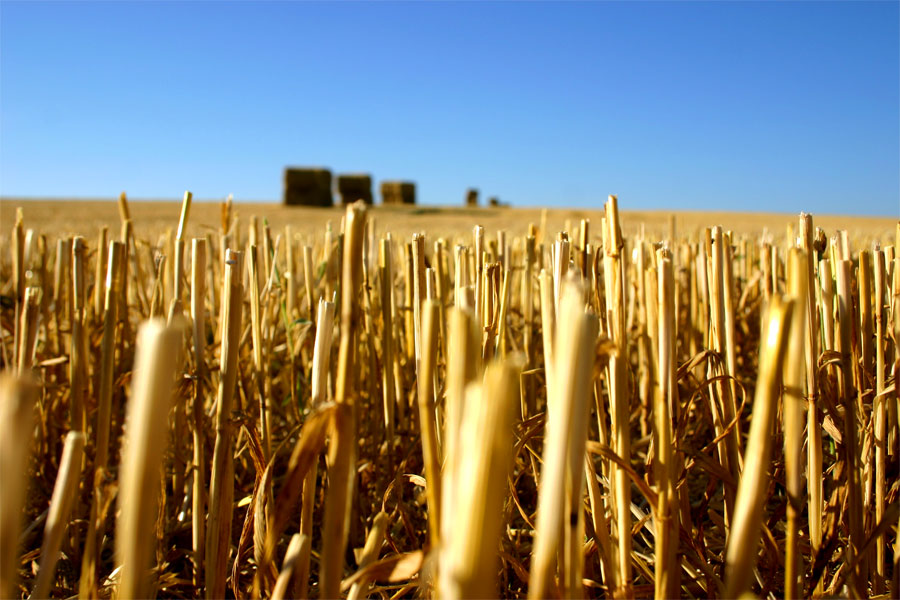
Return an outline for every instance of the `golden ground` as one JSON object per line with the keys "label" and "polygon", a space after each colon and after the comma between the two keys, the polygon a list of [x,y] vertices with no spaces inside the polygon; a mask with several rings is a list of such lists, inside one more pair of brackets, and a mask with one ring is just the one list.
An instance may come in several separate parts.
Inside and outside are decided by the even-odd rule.
{"label": "golden ground", "polygon": [[[405,237],[419,231],[441,236],[468,235],[476,224],[483,225],[489,233],[503,228],[516,237],[525,232],[529,223],[541,226],[542,210],[534,208],[480,208],[421,206],[374,206],[369,215],[375,218],[377,232],[389,231],[395,236]],[[108,225],[111,231],[117,231],[120,223],[117,203],[113,200],[56,200],[0,198],[0,235],[5,239],[14,221],[16,207],[23,207],[26,227],[46,233],[80,235],[90,238],[100,225]],[[760,234],[767,228],[776,241],[783,239],[788,224],[797,224],[797,215],[789,214],[683,211],[628,211],[626,201],[620,200],[622,226],[626,234],[637,232],[642,225],[651,238],[664,236],[669,232],[670,220],[674,216],[677,235],[687,234],[718,224],[738,234]],[[257,203],[235,203],[234,210],[243,225],[252,214],[267,220],[274,231],[281,231],[285,225],[291,225],[295,233],[320,235],[329,220],[337,230],[344,210],[339,207],[329,208],[286,207],[279,204]],[[816,226],[821,227],[830,235],[837,229],[846,229],[852,238],[861,237],[882,239],[882,243],[892,242],[897,220],[889,217],[859,217],[820,215],[810,206]],[[176,201],[132,201],[129,205],[136,232],[145,236],[177,227],[181,203]],[[203,201],[192,204],[187,237],[196,236],[221,229],[220,203]],[[598,201],[597,209],[547,209],[547,227],[550,232],[561,231],[569,220],[571,226],[577,228],[581,217],[590,219],[594,233],[598,232],[603,204]]]}

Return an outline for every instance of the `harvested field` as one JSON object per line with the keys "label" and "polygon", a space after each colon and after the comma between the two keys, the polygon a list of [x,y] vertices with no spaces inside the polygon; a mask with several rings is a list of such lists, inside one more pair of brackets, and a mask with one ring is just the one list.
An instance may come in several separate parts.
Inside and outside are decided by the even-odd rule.
{"label": "harvested field", "polygon": [[[505,229],[512,235],[522,235],[530,222],[540,227],[543,210],[534,208],[497,209],[485,207],[476,209],[432,206],[379,205],[368,209],[369,219],[375,218],[376,226],[404,239],[416,232],[428,232],[430,237],[451,235],[470,236],[473,225],[480,224],[489,232]],[[796,222],[796,216],[787,214],[678,211],[633,211],[624,206],[621,215],[623,232],[630,236],[639,232],[641,227],[654,236],[669,234],[670,220],[674,215],[677,235],[696,234],[712,224],[721,224],[737,234],[760,235],[767,229],[776,240],[783,237],[787,226]],[[97,200],[42,200],[2,198],[0,202],[0,223],[14,223],[17,208],[22,206],[31,226],[56,235],[86,235],[100,226],[119,228],[120,216],[115,199]],[[234,208],[235,216],[244,221],[252,215],[276,225],[290,224],[296,234],[321,236],[329,220],[337,227],[345,211],[343,207],[315,208],[265,203],[237,203]],[[816,215],[816,225],[831,233],[838,229],[847,230],[851,237],[877,237],[884,243],[891,242],[896,220],[892,218]],[[177,226],[182,202],[171,200],[145,201],[130,200],[129,207],[134,219],[146,234],[156,234]],[[191,236],[221,230],[221,211],[219,202],[194,201],[188,228]],[[596,210],[548,208],[546,226],[552,232],[563,230],[567,220],[574,229],[583,217],[596,222],[604,215],[601,202]],[[8,236],[7,226],[0,234]]]}
{"label": "harvested field", "polygon": [[897,597],[900,574],[900,427],[896,376],[900,353],[900,222],[886,218],[620,211],[614,196],[594,211],[353,205],[342,209],[197,202],[180,202],[0,200],[0,452],[0,597],[236,598],[575,598]]}

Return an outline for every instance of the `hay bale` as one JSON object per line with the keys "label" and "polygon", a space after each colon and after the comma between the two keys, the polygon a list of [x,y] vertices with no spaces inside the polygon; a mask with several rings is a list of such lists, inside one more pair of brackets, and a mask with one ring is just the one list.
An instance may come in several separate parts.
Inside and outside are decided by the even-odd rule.
{"label": "hay bale", "polygon": [[465,197],[466,206],[473,207],[478,207],[478,198],[479,192],[477,188],[469,188],[466,193],[466,199]]}
{"label": "hay bale", "polygon": [[489,198],[488,202],[489,206],[494,207],[500,207],[500,204],[501,206],[499,199],[495,196],[493,196]]}
{"label": "hay bale", "polygon": [[370,175],[366,174],[342,174],[337,176],[337,186],[342,204],[350,204],[359,200],[363,200],[366,204],[373,205],[372,179]]}
{"label": "hay bale", "polygon": [[416,198],[415,183],[406,181],[383,181],[380,186],[383,204],[416,204]]}
{"label": "hay bale", "polygon": [[288,167],[284,169],[283,188],[283,204],[289,205],[329,207],[334,205],[331,186],[332,175],[330,169],[318,168],[308,168]]}

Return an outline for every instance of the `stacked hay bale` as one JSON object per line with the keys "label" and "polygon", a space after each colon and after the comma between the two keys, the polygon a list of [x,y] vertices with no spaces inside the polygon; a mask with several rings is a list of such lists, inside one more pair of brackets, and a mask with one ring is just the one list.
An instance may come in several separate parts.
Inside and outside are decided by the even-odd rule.
{"label": "stacked hay bale", "polygon": [[466,206],[473,207],[478,207],[478,198],[479,192],[477,188],[469,188],[466,193]]}
{"label": "stacked hay bale", "polygon": [[500,207],[501,205],[499,200],[497,196],[493,196],[489,198],[488,202],[489,206],[494,207]]}
{"label": "stacked hay bale", "polygon": [[380,186],[383,204],[415,204],[416,200],[415,184],[413,182],[401,181],[383,181]]}
{"label": "stacked hay bale", "polygon": [[337,186],[342,204],[346,205],[361,200],[370,205],[373,204],[372,179],[370,175],[366,174],[342,174],[337,176]]}
{"label": "stacked hay bale", "polygon": [[330,170],[322,168],[308,168],[288,167],[284,169],[283,190],[283,204],[288,205],[294,205],[328,207],[333,206],[333,200],[331,184],[332,176]]}

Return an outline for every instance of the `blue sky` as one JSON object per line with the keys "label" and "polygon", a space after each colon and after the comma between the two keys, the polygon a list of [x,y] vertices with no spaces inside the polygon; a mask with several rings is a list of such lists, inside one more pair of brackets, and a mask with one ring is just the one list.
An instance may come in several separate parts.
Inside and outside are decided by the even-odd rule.
{"label": "blue sky", "polygon": [[757,3],[730,2],[558,3],[359,3],[242,2],[22,3],[0,2],[0,195],[112,196],[124,189],[133,197],[179,197],[185,188],[206,199],[234,193],[236,200],[278,200],[282,167],[288,164],[329,166],[336,172],[371,171],[376,179],[415,179],[422,203],[459,204],[468,185],[517,205],[599,207],[608,193],[618,193],[623,208],[746,210],[900,215],[900,10],[897,2]]}

